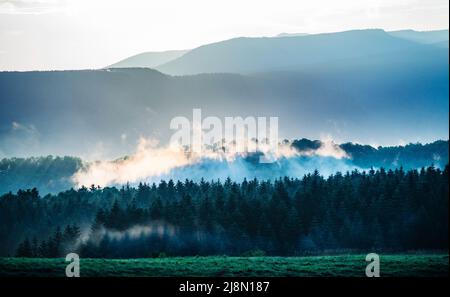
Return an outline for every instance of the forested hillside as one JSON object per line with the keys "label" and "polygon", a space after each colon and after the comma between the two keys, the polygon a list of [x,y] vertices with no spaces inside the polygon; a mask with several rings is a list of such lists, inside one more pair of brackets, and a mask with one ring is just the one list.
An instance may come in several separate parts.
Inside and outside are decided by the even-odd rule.
{"label": "forested hillside", "polygon": [[70,157],[59,157],[48,156],[44,157],[18,158],[9,158],[0,159],[0,195],[10,191],[16,192],[22,188],[38,188],[41,193],[47,193],[51,192],[55,193],[63,190],[70,189],[73,185],[71,178],[74,173],[82,167],[82,161],[80,158]]}

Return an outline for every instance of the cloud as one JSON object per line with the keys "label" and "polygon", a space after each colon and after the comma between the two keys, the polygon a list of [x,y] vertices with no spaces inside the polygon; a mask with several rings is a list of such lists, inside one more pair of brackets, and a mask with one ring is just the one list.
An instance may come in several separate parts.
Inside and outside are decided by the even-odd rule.
{"label": "cloud", "polygon": [[0,0],[0,14],[42,14],[55,12],[63,10],[66,8],[67,1],[63,0],[57,1],[59,0]]}

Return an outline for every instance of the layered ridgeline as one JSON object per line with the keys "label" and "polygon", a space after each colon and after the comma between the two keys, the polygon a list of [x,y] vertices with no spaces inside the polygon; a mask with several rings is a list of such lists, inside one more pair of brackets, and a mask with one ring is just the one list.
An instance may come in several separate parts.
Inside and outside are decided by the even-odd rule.
{"label": "layered ridgeline", "polygon": [[202,46],[191,50],[180,57],[156,67],[160,72],[177,75],[208,73],[249,73],[288,70],[295,70],[319,67],[340,67],[351,64],[370,63],[372,59],[377,62],[383,60],[389,62],[401,59],[403,55],[419,58],[423,55],[433,55],[437,52],[443,51],[443,42],[448,41],[448,30],[421,32],[409,30],[388,32],[378,29],[371,30],[358,30],[342,32],[299,36],[250,38],[236,38]]}
{"label": "layered ridgeline", "polygon": [[419,170],[371,170],[367,172],[336,173],[325,179],[317,172],[298,178],[285,178],[270,182],[255,180],[213,182],[203,181],[196,183],[189,180],[183,182],[163,181],[155,185],[141,184],[136,187],[83,188],[40,197],[36,189],[0,196],[0,256],[39,257],[63,257],[70,252],[77,252],[82,258],[141,258],[162,256],[227,255],[260,256],[265,255],[303,255],[309,253],[329,253],[333,251],[341,253],[387,253],[417,250],[448,251],[449,166],[442,170],[431,167]]}
{"label": "layered ridgeline", "polygon": [[[399,32],[395,34],[378,30],[360,30],[340,33],[270,38],[244,38],[234,39],[193,49],[176,59],[157,67],[160,71],[175,74],[201,74],[185,76],[172,76],[147,68],[115,68],[98,70],[39,72],[0,72],[0,157],[12,157],[46,155],[74,155],[94,159],[98,156],[114,158],[129,154],[134,149],[139,136],[156,138],[164,144],[174,132],[169,129],[170,120],[176,116],[192,117],[192,108],[201,108],[203,116],[278,116],[280,137],[292,139],[300,135],[314,140],[326,134],[343,142],[356,140],[360,143],[395,144],[402,142],[427,142],[448,138],[449,80],[448,47],[442,46],[441,37],[432,39],[419,32]],[[216,74],[202,72],[221,72]]]}
{"label": "layered ridgeline", "polygon": [[260,164],[258,154],[237,157],[230,159],[209,156],[198,159],[185,158],[183,153],[175,154],[167,150],[151,148],[141,150],[124,158],[108,161],[86,162],[79,158],[69,157],[57,157],[7,158],[0,160],[0,194],[26,189],[37,188],[41,194],[54,193],[82,186],[105,186],[129,184],[136,185],[140,182],[157,183],[161,180],[180,180],[191,179],[195,181],[225,179],[230,178],[234,181],[241,181],[245,178],[252,179],[273,180],[284,176],[298,177],[319,170],[325,177],[338,171],[343,172],[357,170],[368,171],[372,168],[396,169],[401,167],[405,170],[416,169],[433,165],[442,169],[448,163],[449,141],[438,141],[428,144],[409,144],[404,146],[386,147],[377,147],[348,143],[338,145],[331,142],[312,141],[307,139],[299,139],[287,144],[290,149],[289,153],[279,157],[274,163]]}
{"label": "layered ridgeline", "polygon": [[148,52],[133,56],[107,67],[111,68],[140,67],[156,68],[164,73],[179,75],[206,73],[247,73],[297,69],[324,63],[331,66],[343,60],[347,62],[360,59],[372,59],[380,56],[390,59],[396,58],[404,54],[418,53],[418,51],[425,51],[435,48],[448,48],[449,30],[423,31],[405,30],[385,32],[379,29],[372,30],[358,30],[342,32],[321,34],[294,34],[283,33],[273,37],[249,38],[241,37],[201,46],[192,50],[157,52]]}

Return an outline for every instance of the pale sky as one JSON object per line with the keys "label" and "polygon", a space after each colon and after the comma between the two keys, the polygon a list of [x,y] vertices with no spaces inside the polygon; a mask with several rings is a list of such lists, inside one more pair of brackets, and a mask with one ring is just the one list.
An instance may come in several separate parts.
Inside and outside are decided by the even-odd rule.
{"label": "pale sky", "polygon": [[0,70],[90,69],[103,67],[135,54],[147,51],[159,51],[175,49],[189,49],[205,44],[241,36],[273,36],[282,32],[295,33],[317,33],[343,31],[351,29],[380,28],[387,30],[409,29],[422,30],[448,29],[449,19],[449,0],[312,0],[308,1],[292,0],[228,0],[224,1],[202,0],[120,0],[0,0]]}

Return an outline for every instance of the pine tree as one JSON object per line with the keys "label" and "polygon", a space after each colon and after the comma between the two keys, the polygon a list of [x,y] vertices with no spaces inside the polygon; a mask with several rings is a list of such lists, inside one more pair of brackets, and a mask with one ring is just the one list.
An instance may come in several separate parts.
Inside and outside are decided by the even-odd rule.
{"label": "pine tree", "polygon": [[19,257],[31,257],[33,256],[32,252],[32,248],[30,242],[28,238],[27,238],[21,243],[20,243],[17,249],[16,256]]}

